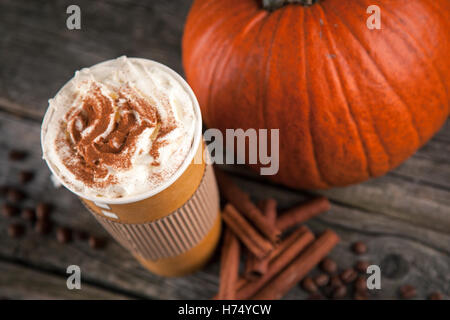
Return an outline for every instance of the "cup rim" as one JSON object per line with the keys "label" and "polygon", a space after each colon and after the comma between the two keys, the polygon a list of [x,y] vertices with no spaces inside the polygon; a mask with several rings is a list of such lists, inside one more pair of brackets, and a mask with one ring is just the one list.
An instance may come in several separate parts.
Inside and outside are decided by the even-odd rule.
{"label": "cup rim", "polygon": [[[62,179],[55,171],[50,162],[44,159],[51,172],[63,186],[81,198],[95,202],[109,204],[125,204],[137,202],[151,197],[163,191],[173,184],[185,171],[192,161],[197,151],[201,146],[202,128],[202,118],[199,103],[192,89],[184,78],[175,71],[162,63],[149,59],[133,57],[127,57],[127,59],[141,61],[155,65],[172,75],[177,82],[184,88],[190,97],[192,102],[197,122],[195,127],[194,138],[190,150],[182,163],[172,176],[157,187],[143,193],[127,197],[115,198],[110,198],[84,195],[84,194],[75,190]],[[41,148],[44,152],[44,137],[50,120],[53,113],[51,108],[47,108],[41,127]],[[111,60],[106,60],[91,66],[92,67],[111,61]],[[55,96],[60,92],[65,85],[58,91]]]}

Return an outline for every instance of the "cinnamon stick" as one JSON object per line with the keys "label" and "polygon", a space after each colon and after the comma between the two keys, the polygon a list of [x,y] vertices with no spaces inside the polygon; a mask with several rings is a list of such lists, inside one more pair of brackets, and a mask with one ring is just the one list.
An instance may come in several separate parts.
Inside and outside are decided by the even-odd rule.
{"label": "cinnamon stick", "polygon": [[277,215],[277,202],[275,199],[271,198],[267,198],[258,202],[258,206],[262,212],[264,217],[269,221],[269,223],[276,221]]}
{"label": "cinnamon stick", "polygon": [[273,245],[269,241],[262,237],[246,219],[236,210],[232,204],[227,204],[224,209],[222,216],[223,219],[226,224],[243,243],[250,252],[256,256],[261,259],[267,256],[273,249]]}
{"label": "cinnamon stick", "polygon": [[330,208],[330,203],[327,198],[323,197],[319,197],[314,199],[310,200],[288,210],[279,217],[276,224],[278,229],[284,231],[295,225],[302,223],[325,211],[328,211]]}
{"label": "cinnamon stick", "polygon": [[[268,283],[271,279],[281,272],[284,268],[298,256],[300,252],[306,248],[314,239],[313,233],[307,228],[303,226],[297,230],[280,245],[279,248],[270,263],[267,273],[265,274],[259,279],[255,281],[247,281],[244,283],[240,280],[238,280],[239,287],[235,297],[238,299],[249,299]],[[289,247],[283,243],[290,243]]]}
{"label": "cinnamon stick", "polygon": [[230,229],[227,228],[224,233],[224,239],[222,247],[221,255],[220,268],[220,282],[218,296],[215,298],[223,300],[230,300],[235,299],[235,296],[237,288],[236,288],[239,272],[240,250],[240,244],[237,238]]}
{"label": "cinnamon stick", "polygon": [[[326,256],[339,241],[337,234],[330,230],[327,230],[315,241],[288,266],[268,283],[268,284],[252,297],[254,299],[280,299],[293,287],[315,266]],[[236,295],[240,299],[240,294]]]}
{"label": "cinnamon stick", "polygon": [[[271,258],[270,256],[260,259],[253,254],[249,253],[246,260],[245,269],[244,274],[246,278],[252,281],[257,279],[267,272],[269,264]],[[275,223],[277,214],[276,210],[277,204],[276,199],[271,198],[260,201],[257,206],[260,208],[263,213],[264,217],[271,223]]]}
{"label": "cinnamon stick", "polygon": [[229,202],[251,222],[255,225],[255,227],[273,243],[277,242],[281,234],[280,230],[276,226],[276,225],[267,221],[262,214],[261,210],[251,201],[249,195],[236,186],[226,174],[217,168],[215,171],[217,180],[221,193],[225,198]]}
{"label": "cinnamon stick", "polygon": [[303,234],[310,231],[309,230],[306,226],[301,226],[296,230],[294,231],[275,248],[269,255],[269,257],[271,261],[275,259],[288,248],[296,242],[299,237]]}

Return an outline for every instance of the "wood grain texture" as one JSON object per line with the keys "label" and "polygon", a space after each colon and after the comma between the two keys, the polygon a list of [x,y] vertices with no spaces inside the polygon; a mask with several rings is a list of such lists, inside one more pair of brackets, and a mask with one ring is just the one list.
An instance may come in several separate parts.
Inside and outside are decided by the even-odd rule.
{"label": "wood grain texture", "polygon": [[[155,59],[181,72],[180,40],[185,16],[191,1],[77,1],[83,11],[82,31],[69,31],[65,27],[67,1],[43,1],[5,0],[0,2],[0,149],[0,184],[18,186],[18,174],[23,168],[35,170],[35,179],[24,188],[29,196],[20,206],[33,206],[39,201],[51,201],[56,206],[52,217],[56,224],[89,231],[94,234],[107,236],[105,232],[83,207],[76,197],[66,190],[53,188],[47,167],[41,158],[40,143],[40,122],[47,106],[47,101],[72,75],[76,69],[124,54]],[[351,266],[359,259],[349,249],[352,242],[362,240],[368,244],[369,252],[362,257],[382,266],[382,291],[377,293],[376,298],[396,298],[399,285],[410,283],[418,287],[418,298],[425,298],[431,291],[439,290],[450,297],[450,123],[448,120],[439,133],[413,156],[395,170],[383,177],[354,186],[319,192],[332,200],[332,210],[310,221],[309,225],[315,233],[331,227],[343,239],[331,255],[343,268]],[[189,277],[166,279],[152,275],[140,266],[129,253],[111,239],[104,251],[93,250],[85,243],[76,242],[66,245],[57,243],[54,233],[45,237],[38,236],[29,225],[25,237],[19,240],[7,237],[7,226],[16,219],[0,218],[0,296],[15,298],[78,298],[58,288],[68,265],[77,263],[81,268],[87,291],[81,295],[86,298],[101,296],[105,298],[206,299],[214,296],[218,288],[218,262],[217,255],[205,269]],[[242,167],[225,166],[225,170],[232,173],[236,182],[256,200],[272,196],[277,200],[280,208],[285,209],[317,193],[297,191],[271,183]],[[31,154],[22,162],[7,161],[7,151],[12,148],[26,149]],[[303,299],[308,295],[297,286],[287,295],[286,299]],[[24,282],[18,281],[23,273],[25,279],[34,279],[29,291]]]}
{"label": "wood grain texture", "polygon": [[190,1],[155,1],[133,0],[120,1],[114,0],[94,1],[84,0],[76,2],[81,9],[81,30],[67,30],[66,25],[66,9],[73,1],[55,1],[5,0],[0,2],[0,59],[2,67],[0,69],[0,104],[14,112],[35,118],[41,117],[45,111],[48,99],[56,94],[60,87],[72,77],[75,70],[123,55],[153,59],[165,64],[181,73],[181,38],[185,17],[190,6]]}
{"label": "wood grain texture", "polygon": [[78,291],[78,289],[68,290],[66,284],[66,277],[34,270],[30,268],[11,263],[0,262],[0,297],[6,297],[10,299],[76,299],[109,299],[119,300],[128,299],[128,297],[105,289],[101,289],[84,283]]}

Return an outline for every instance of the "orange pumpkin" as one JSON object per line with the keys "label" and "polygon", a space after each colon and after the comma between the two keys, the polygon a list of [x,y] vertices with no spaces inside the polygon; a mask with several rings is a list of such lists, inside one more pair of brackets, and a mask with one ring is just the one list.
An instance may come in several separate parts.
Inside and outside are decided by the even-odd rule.
{"label": "orange pumpkin", "polygon": [[[298,4],[288,4],[270,11],[258,0],[195,0],[186,23],[183,41],[183,61],[186,77],[198,97],[207,126],[221,129],[232,128],[280,128],[280,171],[272,179],[292,187],[303,188],[324,188],[351,184],[381,175],[401,163],[429,139],[444,123],[449,113],[450,53],[450,0],[380,0],[375,3],[381,8],[381,29],[370,30],[365,23],[370,16],[365,10],[375,2],[368,0],[323,0],[309,6]],[[265,0],[263,3],[280,2]]]}

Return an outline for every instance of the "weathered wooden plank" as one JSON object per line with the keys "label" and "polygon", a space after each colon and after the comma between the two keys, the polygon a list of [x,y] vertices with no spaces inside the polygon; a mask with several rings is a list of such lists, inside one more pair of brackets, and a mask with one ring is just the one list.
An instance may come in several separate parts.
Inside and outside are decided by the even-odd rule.
{"label": "weathered wooden plank", "polygon": [[121,1],[91,1],[87,0],[77,1],[82,13],[82,23],[81,30],[67,30],[66,25],[66,8],[74,2],[68,1],[46,1],[6,0],[0,2],[0,96],[3,100],[3,104],[10,108],[20,106],[24,114],[43,115],[47,105],[47,101],[73,74],[75,70],[92,65],[101,61],[124,55],[148,58],[161,62],[182,73],[181,60],[181,39],[184,20],[192,1],[137,1],[133,0]]}
{"label": "weathered wooden plank", "polygon": [[[389,272],[382,284],[384,288],[377,297],[388,298],[394,297],[398,286],[404,283],[414,283],[418,288],[419,296],[423,298],[433,289],[449,293],[450,234],[428,223],[418,223],[423,216],[429,217],[427,210],[430,205],[448,207],[448,191],[427,185],[423,193],[418,185],[403,179],[388,176],[359,185],[370,190],[376,190],[380,202],[367,209],[353,205],[354,200],[343,191],[333,195],[334,203],[331,211],[310,222],[311,228],[317,232],[331,226],[343,239],[331,255],[343,267],[351,266],[357,259],[349,250],[351,242],[364,239],[369,245],[369,253],[364,257],[376,263],[383,263]],[[35,267],[59,273],[70,264],[78,264],[89,283],[120,290],[136,297],[171,299],[183,298],[187,299],[208,298],[214,295],[217,289],[218,261],[212,262],[203,270],[191,276],[173,279],[166,279],[155,276],[143,269],[123,248],[111,241],[104,251],[94,251],[85,244],[77,242],[67,245],[57,243],[54,236],[41,237],[28,230],[27,236],[19,241],[6,237],[6,230],[9,220],[2,218],[0,222],[0,256],[13,260],[23,261]],[[86,211],[75,197],[63,189],[54,189],[49,180],[49,172],[40,157],[39,124],[33,121],[20,119],[3,113],[0,118],[0,146],[4,151],[13,147],[29,150],[30,156],[23,162],[8,162],[6,151],[0,155],[0,184],[16,184],[18,172],[22,168],[33,168],[36,172],[36,179],[25,188],[30,197],[23,205],[31,205],[42,199],[52,201],[55,205],[54,219],[57,223],[87,230],[96,234],[104,234],[103,230]],[[263,184],[256,180],[236,177],[236,181],[256,199],[271,196],[275,197],[283,209],[305,199],[305,193],[269,184]],[[416,185],[420,192],[414,195],[418,200],[414,204],[418,206],[413,214],[395,209],[396,202],[388,195],[393,191],[385,187],[409,190]],[[296,287],[287,298],[304,298],[308,295]],[[447,223],[445,212],[432,218],[441,224]],[[366,206],[372,205],[364,197],[364,191],[360,191],[352,196],[358,199],[362,197]],[[415,200],[406,193],[406,202]]]}
{"label": "weathered wooden plank", "polygon": [[66,285],[66,279],[65,277],[39,271],[12,263],[0,261],[0,295],[1,299],[89,299],[129,299],[128,296],[116,293],[87,284],[83,282],[83,275],[81,278],[81,289],[69,290]]}

